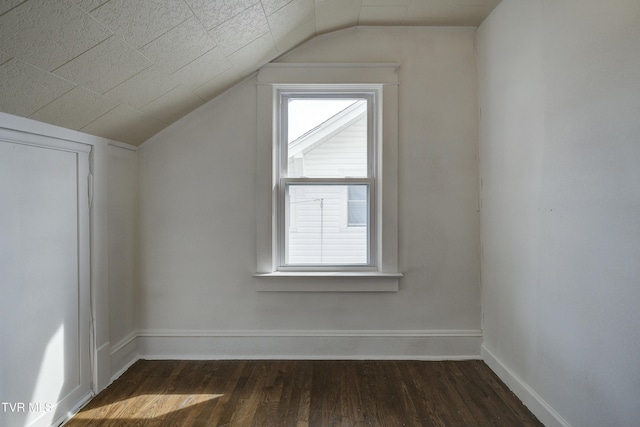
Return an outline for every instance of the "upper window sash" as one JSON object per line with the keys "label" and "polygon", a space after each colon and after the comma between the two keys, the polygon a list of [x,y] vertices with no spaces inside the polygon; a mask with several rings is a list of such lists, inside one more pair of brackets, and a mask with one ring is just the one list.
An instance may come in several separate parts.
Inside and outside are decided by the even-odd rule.
{"label": "upper window sash", "polygon": [[[277,102],[276,109],[278,117],[278,141],[276,149],[278,153],[278,177],[291,177],[288,169],[289,159],[289,137],[288,133],[289,125],[289,100],[357,99],[366,100],[367,134],[366,151],[367,155],[366,164],[366,178],[374,178],[376,174],[376,141],[378,121],[376,100],[378,96],[378,89],[369,88],[365,90],[355,87],[339,89],[339,85],[320,85],[315,87],[297,88],[278,88],[276,94]],[[301,176],[310,178],[312,176]]]}

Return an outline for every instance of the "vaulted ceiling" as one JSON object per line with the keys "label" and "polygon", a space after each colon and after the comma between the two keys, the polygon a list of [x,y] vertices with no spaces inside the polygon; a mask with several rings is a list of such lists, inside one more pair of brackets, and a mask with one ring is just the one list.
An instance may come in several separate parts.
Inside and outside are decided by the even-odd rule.
{"label": "vaulted ceiling", "polygon": [[0,111],[41,121],[130,144],[138,145],[168,125],[211,99],[261,66],[316,35],[356,25],[428,25],[477,26],[501,0],[0,0]]}

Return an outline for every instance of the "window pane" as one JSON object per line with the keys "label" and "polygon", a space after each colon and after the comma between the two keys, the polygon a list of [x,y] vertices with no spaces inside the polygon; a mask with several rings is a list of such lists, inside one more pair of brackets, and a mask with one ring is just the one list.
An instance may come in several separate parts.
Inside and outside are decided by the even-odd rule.
{"label": "window pane", "polygon": [[367,100],[363,98],[359,99],[331,98],[289,98],[287,124],[288,122],[288,177],[312,177],[316,178],[337,177],[366,177],[368,172],[367,167],[368,128],[367,121]]}
{"label": "window pane", "polygon": [[[289,265],[302,264],[368,264],[368,214],[367,185],[318,185],[288,184],[286,201],[285,248],[285,263]],[[364,190],[365,199],[356,201],[357,206],[349,207],[348,187],[357,187],[357,192]],[[354,227],[348,226],[352,208],[353,215],[357,216],[358,226]]]}
{"label": "window pane", "polygon": [[366,200],[367,198],[367,186],[365,185],[350,185],[348,188],[349,200]]}
{"label": "window pane", "polygon": [[367,189],[367,185],[350,185],[348,188],[348,195],[347,214],[348,226],[352,227],[355,226],[366,226],[368,214]]}

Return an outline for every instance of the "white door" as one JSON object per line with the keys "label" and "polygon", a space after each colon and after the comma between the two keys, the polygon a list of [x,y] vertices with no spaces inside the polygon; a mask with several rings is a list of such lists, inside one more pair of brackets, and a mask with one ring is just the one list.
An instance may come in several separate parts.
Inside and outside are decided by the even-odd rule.
{"label": "white door", "polygon": [[91,395],[89,273],[88,146],[60,141],[52,147],[0,141],[0,406],[0,425],[8,427],[19,426],[48,426],[64,417],[68,412]]}

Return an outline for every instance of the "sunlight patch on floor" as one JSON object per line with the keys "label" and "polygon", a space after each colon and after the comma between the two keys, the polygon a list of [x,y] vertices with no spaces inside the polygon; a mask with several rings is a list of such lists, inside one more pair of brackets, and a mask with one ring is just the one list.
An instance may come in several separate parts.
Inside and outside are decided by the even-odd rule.
{"label": "sunlight patch on floor", "polygon": [[95,408],[88,409],[86,408],[76,415],[73,419],[116,419],[124,416],[129,419],[149,419],[166,416],[171,413],[179,411],[186,408],[213,400],[223,396],[223,394],[160,394],[156,395],[148,394],[129,398],[112,403],[108,403]]}

